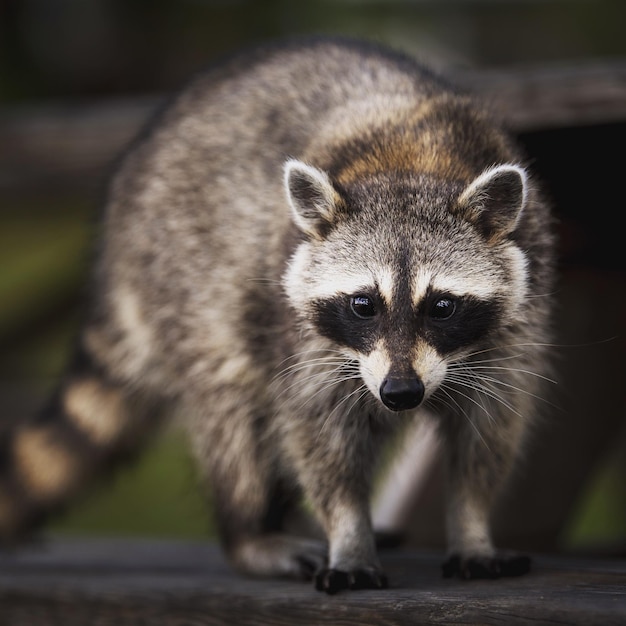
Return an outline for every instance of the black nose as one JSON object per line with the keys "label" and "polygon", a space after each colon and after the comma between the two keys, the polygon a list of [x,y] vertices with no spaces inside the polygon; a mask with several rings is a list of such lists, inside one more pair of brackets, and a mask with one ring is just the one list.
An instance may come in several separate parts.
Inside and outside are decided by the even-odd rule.
{"label": "black nose", "polygon": [[380,386],[380,397],[385,406],[391,410],[396,411],[407,410],[417,407],[423,399],[425,391],[422,381],[416,376],[412,377],[404,378],[387,377]]}

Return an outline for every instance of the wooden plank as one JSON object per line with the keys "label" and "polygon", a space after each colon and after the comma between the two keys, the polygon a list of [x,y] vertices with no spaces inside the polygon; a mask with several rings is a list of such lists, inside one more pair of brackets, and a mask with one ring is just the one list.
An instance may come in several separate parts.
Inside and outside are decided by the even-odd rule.
{"label": "wooden plank", "polygon": [[[111,164],[163,100],[162,96],[112,99],[94,102],[44,103],[39,106],[0,109],[0,191],[61,187],[80,187],[100,182]],[[500,113],[515,132],[525,132],[540,129],[626,121],[626,60],[616,60],[611,62],[565,66],[512,68],[500,70],[451,71],[451,78],[462,87],[486,99]]]}
{"label": "wooden plank", "polygon": [[52,102],[35,105],[1,108],[0,114],[0,191],[10,191],[15,189],[34,190],[41,188],[80,188],[100,183],[112,164],[164,99],[156,96],[148,97],[104,99],[100,101]]}
{"label": "wooden plank", "polygon": [[391,589],[378,591],[352,591],[329,596],[315,592],[310,584],[287,581],[254,580],[238,576],[228,567],[218,549],[212,544],[139,540],[73,540],[56,540],[43,547],[0,557],[0,623],[8,626],[61,624],[71,626],[80,624],[153,625],[193,624],[210,626],[239,624],[243,625],[332,624],[336,625],[481,624],[541,624],[546,623],[626,625],[626,561],[590,561],[536,556],[533,574],[521,578],[467,582],[440,578],[441,554],[389,551],[381,556],[390,578]]}
{"label": "wooden plank", "polygon": [[453,73],[452,78],[462,87],[477,94],[488,101],[504,118],[509,126],[516,132],[526,132],[546,129],[582,126],[626,121],[626,60],[619,59],[608,62],[582,62],[576,65],[529,66],[494,70],[479,70]]}

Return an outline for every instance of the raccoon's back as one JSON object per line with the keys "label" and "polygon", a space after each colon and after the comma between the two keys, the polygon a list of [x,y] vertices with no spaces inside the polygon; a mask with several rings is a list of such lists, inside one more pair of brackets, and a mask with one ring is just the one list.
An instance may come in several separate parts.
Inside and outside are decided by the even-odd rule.
{"label": "raccoon's back", "polygon": [[131,213],[148,211],[151,218],[189,219],[205,226],[212,220],[215,225],[222,217],[243,216],[250,220],[263,220],[264,209],[274,208],[278,214],[271,217],[275,228],[277,217],[287,223],[282,185],[282,167],[287,157],[307,157],[344,138],[367,133],[370,127],[416,107],[420,100],[447,89],[442,82],[410,59],[374,45],[331,39],[314,39],[308,42],[272,46],[241,54],[197,77],[155,121],[143,140],[128,156],[116,179],[108,209],[108,219],[121,219]]}

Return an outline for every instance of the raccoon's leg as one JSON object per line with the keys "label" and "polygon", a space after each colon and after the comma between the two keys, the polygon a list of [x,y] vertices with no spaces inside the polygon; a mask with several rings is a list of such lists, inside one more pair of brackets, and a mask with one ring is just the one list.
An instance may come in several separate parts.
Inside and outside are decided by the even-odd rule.
{"label": "raccoon's leg", "polygon": [[[356,497],[340,488],[326,502],[320,516],[329,538],[329,566],[317,572],[315,580],[316,590],[332,594],[344,589],[382,589],[387,587],[388,583],[377,556],[370,515],[368,499]],[[321,498],[327,499],[328,495]]]}
{"label": "raccoon's leg", "polygon": [[387,581],[377,556],[370,514],[371,475],[375,456],[368,419],[351,415],[343,417],[336,416],[333,424],[329,425],[326,420],[298,420],[288,434],[287,446],[306,496],[315,511],[329,542],[328,566],[317,572],[315,582],[316,590],[334,593],[343,589],[386,588]]}
{"label": "raccoon's leg", "polygon": [[[489,517],[495,498],[509,475],[520,448],[525,428],[524,411],[532,410],[531,403],[517,397],[517,408],[513,410],[476,400],[476,404],[464,407],[465,417],[454,419],[444,428],[447,450],[447,527],[449,560],[443,565],[443,577],[458,576],[462,578],[494,578],[519,575],[529,572],[530,559],[524,556],[508,555],[496,551],[491,538]],[[515,400],[507,397],[509,403]]]}
{"label": "raccoon's leg", "polygon": [[32,419],[5,424],[0,436],[0,541],[6,542],[14,541],[41,524],[48,515],[63,507],[85,483],[135,447],[144,431],[146,413],[125,389],[111,380],[86,352],[80,351],[71,370],[45,410]]}
{"label": "raccoon's leg", "polygon": [[327,557],[327,546],[323,541],[312,538],[292,535],[285,532],[283,523],[290,507],[289,498],[278,485],[271,485],[260,507],[258,493],[244,504],[238,503],[234,511],[232,494],[227,494],[223,484],[213,489],[222,544],[234,567],[243,573],[255,576],[284,577],[308,581],[325,565]]}
{"label": "raccoon's leg", "polygon": [[285,519],[292,507],[296,507],[297,494],[276,477],[275,452],[278,447],[275,438],[267,438],[263,416],[255,417],[251,412],[255,406],[254,399],[240,388],[229,391],[223,389],[211,399],[212,415],[192,409],[198,406],[198,401],[192,401],[188,415],[195,415],[188,424],[192,447],[200,469],[211,488],[222,546],[233,566],[242,573],[255,576],[271,576],[310,580],[314,574],[326,561],[327,548],[323,541],[286,534],[284,527]]}

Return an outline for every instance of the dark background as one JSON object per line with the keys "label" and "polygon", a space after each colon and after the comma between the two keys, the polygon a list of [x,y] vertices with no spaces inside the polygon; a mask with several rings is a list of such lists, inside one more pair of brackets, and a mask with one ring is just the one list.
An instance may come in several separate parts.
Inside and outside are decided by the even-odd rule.
{"label": "dark background", "polygon": [[[92,230],[90,218],[99,201],[113,158],[160,99],[183,84],[190,75],[232,49],[281,36],[316,32],[364,36],[393,44],[442,69],[569,67],[626,60],[626,4],[620,1],[460,0],[209,1],[205,0],[0,0],[0,418],[24,415],[35,409],[60,373],[77,320]],[[519,136],[555,207],[560,238],[557,334],[560,378],[551,425],[525,470],[532,479],[521,489],[527,506],[541,508],[561,499],[560,513],[535,532],[545,537],[539,547],[621,551],[626,544],[626,432],[624,428],[624,328],[626,321],[622,216],[626,208],[622,189],[626,119],[610,119],[597,124],[557,125],[525,131]],[[117,477],[112,487],[91,498],[54,529],[70,532],[203,536],[211,522],[194,487],[193,471],[176,430],[164,434],[140,464]]]}

